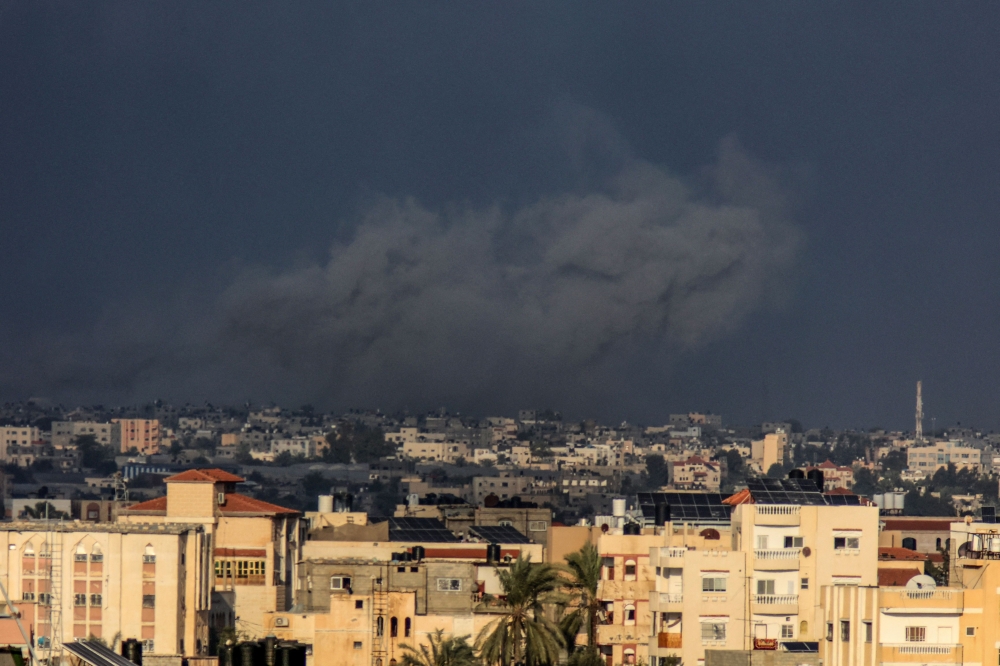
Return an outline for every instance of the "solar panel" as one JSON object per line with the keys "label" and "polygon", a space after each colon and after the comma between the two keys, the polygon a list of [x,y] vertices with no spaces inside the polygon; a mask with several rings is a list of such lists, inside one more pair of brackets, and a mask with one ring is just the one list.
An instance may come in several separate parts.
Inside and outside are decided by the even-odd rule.
{"label": "solar panel", "polygon": [[808,653],[814,653],[818,652],[818,642],[782,642],[781,645],[785,652]]}
{"label": "solar panel", "polygon": [[982,523],[996,523],[996,512],[995,507],[989,506],[982,506],[981,509]]}
{"label": "solar panel", "polygon": [[828,504],[812,479],[779,479],[763,478],[761,479],[751,479],[747,481],[748,488],[755,502],[761,504],[821,505]]}
{"label": "solar panel", "polygon": [[651,493],[646,492],[636,494],[640,509],[647,524],[655,519],[655,506],[659,504],[667,504],[670,508],[670,522],[680,521],[695,522],[710,522],[714,523],[729,522],[732,507],[723,503],[724,496],[719,493],[679,492],[663,492]]}
{"label": "solar panel", "polygon": [[510,526],[473,526],[469,528],[469,532],[492,543],[505,544],[528,544],[533,542],[529,538],[515,528]]}
{"label": "solar panel", "polygon": [[63,643],[63,647],[75,656],[93,666],[131,666],[132,662],[108,648],[98,643],[90,641],[76,640],[77,641]]}
{"label": "solar panel", "polygon": [[460,541],[458,537],[448,529],[440,520],[433,518],[389,518],[389,537],[391,541],[428,542],[443,543]]}

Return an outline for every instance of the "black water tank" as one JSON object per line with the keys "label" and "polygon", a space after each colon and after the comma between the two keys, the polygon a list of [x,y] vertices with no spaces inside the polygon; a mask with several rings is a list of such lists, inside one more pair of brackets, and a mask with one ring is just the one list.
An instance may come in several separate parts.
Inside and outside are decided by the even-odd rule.
{"label": "black water tank", "polygon": [[219,666],[236,666],[234,658],[234,646],[230,644],[228,645],[219,645]]}
{"label": "black water tank", "polygon": [[425,550],[423,546],[414,546],[411,550],[412,555],[412,559],[416,561],[422,561],[425,555]]}
{"label": "black water tank", "polygon": [[305,646],[297,643],[286,643],[281,646],[280,651],[280,660],[277,666],[305,666],[306,661]]}
{"label": "black water tank", "polygon": [[127,659],[138,666],[141,666],[142,662],[142,646],[141,642],[133,638],[129,638],[121,643],[122,655]]}
{"label": "black water tank", "polygon": [[623,530],[623,535],[641,535],[641,526],[637,523],[633,522],[629,522],[624,525]]}
{"label": "black water tank", "polygon": [[501,549],[500,545],[495,543],[487,546],[486,551],[486,558],[488,563],[494,564],[499,562],[501,558]]}
{"label": "black water tank", "polygon": [[264,662],[266,666],[275,666],[276,662],[276,652],[278,641],[277,637],[272,634],[265,637],[264,642]]}
{"label": "black water tank", "polygon": [[654,510],[654,524],[661,527],[666,525],[670,520],[670,509],[669,505],[665,503],[656,504]]}
{"label": "black water tank", "polygon": [[824,480],[823,471],[816,469],[810,469],[806,477],[813,480],[821,493],[824,491]]}
{"label": "black water tank", "polygon": [[789,471],[788,476],[789,479],[805,479],[805,473],[800,469],[796,468]]}
{"label": "black water tank", "polygon": [[239,666],[262,666],[261,649],[259,643],[247,641],[243,642],[238,645],[238,654]]}

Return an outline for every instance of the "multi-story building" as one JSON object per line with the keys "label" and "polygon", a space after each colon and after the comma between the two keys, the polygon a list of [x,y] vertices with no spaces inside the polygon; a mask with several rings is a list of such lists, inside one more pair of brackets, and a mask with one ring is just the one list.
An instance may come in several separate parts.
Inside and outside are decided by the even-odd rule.
{"label": "multi-story building", "polygon": [[214,576],[212,587],[211,622],[216,629],[232,626],[251,636],[262,636],[264,613],[288,609],[291,602],[291,583],[298,558],[299,538],[299,512],[258,500],[235,492],[235,486],[243,478],[215,469],[185,471],[166,479],[167,492],[165,496],[137,504],[119,512],[119,522],[127,524],[159,523],[167,525],[179,523],[200,525],[211,540]]}
{"label": "multi-story building", "polygon": [[700,490],[717,492],[721,484],[721,472],[718,464],[706,461],[699,456],[692,456],[683,461],[667,463],[670,469],[670,483],[675,488],[683,490]]}
{"label": "multi-story building", "polygon": [[808,466],[800,468],[807,476],[810,471],[817,470],[823,474],[823,489],[825,493],[837,489],[850,490],[854,482],[854,471],[852,467],[848,466],[839,466],[829,460],[826,461],[818,465],[812,466]]}
{"label": "multi-story building", "polygon": [[455,441],[451,440],[437,441],[425,441],[422,437],[415,441],[407,441],[403,443],[403,456],[415,460],[454,463],[460,458],[468,459],[473,453],[468,441]]}
{"label": "multi-story building", "polygon": [[50,646],[57,657],[63,642],[92,638],[107,640],[134,638],[142,640],[145,653],[177,655],[208,654],[208,619],[211,584],[211,540],[200,524],[177,522],[168,525],[15,521],[0,524],[0,543],[6,556],[0,560],[0,577],[43,657],[47,657]]}
{"label": "multi-story building", "polygon": [[154,419],[112,419],[112,445],[123,453],[127,453],[134,448],[141,454],[154,454],[159,452],[161,441],[161,432],[159,420]]}
{"label": "multi-story building", "polygon": [[78,437],[84,435],[92,436],[97,443],[106,446],[112,446],[112,424],[87,421],[56,421],[52,423],[51,438],[51,443],[54,449],[67,449],[74,445],[74,440]]}
{"label": "multi-story building", "polygon": [[932,475],[938,470],[952,464],[959,470],[968,469],[979,473],[982,466],[982,450],[968,446],[960,440],[949,440],[936,442],[923,446],[911,446],[907,451],[907,462],[909,470],[920,473],[925,476]]}
{"label": "multi-story building", "polygon": [[316,441],[310,437],[296,437],[294,438],[284,438],[271,440],[270,447],[270,452],[272,456],[276,456],[286,452],[292,455],[302,456],[306,458],[314,458],[317,454]]}
{"label": "multi-story building", "polygon": [[5,426],[0,428],[0,458],[4,461],[8,460],[9,453],[12,448],[27,447],[40,440],[41,438],[40,430],[36,427],[22,426]]}
{"label": "multi-story building", "polygon": [[778,428],[775,432],[767,433],[762,440],[754,440],[751,445],[752,455],[752,460],[764,474],[775,464],[783,464],[789,440],[786,430]]}

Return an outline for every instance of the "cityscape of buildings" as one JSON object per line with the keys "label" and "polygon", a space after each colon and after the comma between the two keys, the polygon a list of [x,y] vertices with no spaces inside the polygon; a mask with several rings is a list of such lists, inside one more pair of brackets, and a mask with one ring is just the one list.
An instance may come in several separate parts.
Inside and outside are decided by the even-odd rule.
{"label": "cityscape of buildings", "polygon": [[924,432],[920,405],[914,431],[808,429],[793,420],[734,427],[713,413],[684,413],[655,426],[568,421],[552,410],[522,410],[515,415],[477,418],[446,414],[321,413],[312,408],[172,406],[158,402],[132,408],[81,407],[70,410],[35,401],[0,408],[4,557],[0,577],[7,599],[0,617],[0,643],[48,665],[81,657],[79,642],[100,643],[119,653],[139,645],[146,664],[243,663],[235,645],[280,645],[310,664],[394,666],[440,634],[477,645],[511,612],[508,582],[518,566],[554,567],[567,589],[560,602],[538,601],[551,626],[585,601],[564,565],[574,557],[595,557],[592,620],[556,636],[561,659],[575,660],[588,649],[603,666],[638,664],[653,666],[984,664],[1000,659],[1000,527],[995,523],[1000,465],[1000,436],[961,426]]}

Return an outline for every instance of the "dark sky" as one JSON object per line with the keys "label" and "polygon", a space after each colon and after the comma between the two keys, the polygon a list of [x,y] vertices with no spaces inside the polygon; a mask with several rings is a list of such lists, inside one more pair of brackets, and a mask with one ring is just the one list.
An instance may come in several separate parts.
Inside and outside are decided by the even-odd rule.
{"label": "dark sky", "polygon": [[545,405],[579,416],[655,423],[680,410],[712,410],[733,423],[794,416],[811,426],[912,426],[914,381],[924,380],[926,412],[938,421],[1000,428],[1000,302],[1000,177],[1000,19],[994,3],[753,2],[625,3],[172,3],[2,3],[0,19],[0,401],[42,396],[65,402],[244,401],[413,410],[442,407],[483,415]]}

